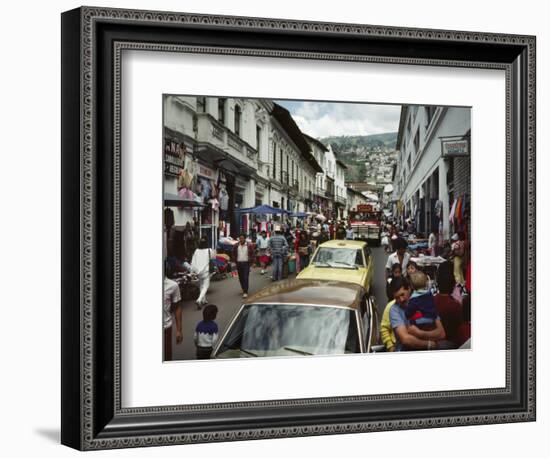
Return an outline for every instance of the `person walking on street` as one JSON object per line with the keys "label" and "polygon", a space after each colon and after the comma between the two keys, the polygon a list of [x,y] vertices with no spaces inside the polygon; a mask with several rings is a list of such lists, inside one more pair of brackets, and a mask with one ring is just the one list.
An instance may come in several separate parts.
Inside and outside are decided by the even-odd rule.
{"label": "person walking on street", "polygon": [[260,263],[261,269],[261,274],[264,275],[265,271],[268,261],[268,257],[267,252],[269,239],[267,236],[266,231],[262,231],[256,240],[256,247],[258,251],[258,258]]}
{"label": "person walking on street", "polygon": [[194,341],[196,348],[196,359],[210,359],[213,348],[218,340],[219,332],[217,323],[214,321],[217,317],[218,309],[216,305],[210,304],[203,308],[203,320],[198,323],[195,329],[194,337]]}
{"label": "person walking on street", "polygon": [[248,297],[250,268],[254,265],[255,259],[254,246],[250,243],[246,242],[246,237],[244,233],[239,236],[239,243],[233,247],[233,256],[237,265],[238,275],[242,291],[243,298]]}
{"label": "person walking on street", "polygon": [[289,249],[287,241],[283,235],[282,235],[280,226],[275,227],[275,235],[271,237],[268,243],[268,249],[271,254],[273,267],[272,270],[272,278],[274,281],[278,281],[282,279],[283,275],[283,260],[288,254],[288,249]]}
{"label": "person walking on street", "polygon": [[319,235],[318,238],[317,246],[329,240],[329,236],[328,234],[323,227],[321,230]]}
{"label": "person walking on street", "polygon": [[169,264],[165,261],[165,273],[163,289],[164,289],[163,312],[164,347],[164,360],[168,361],[172,360],[172,331],[175,318],[176,330],[176,343],[179,344],[182,340],[182,318],[181,295],[179,285],[168,277],[172,275],[172,269]]}
{"label": "person walking on street", "polygon": [[307,267],[309,263],[310,251],[311,251],[309,238],[306,232],[302,231],[299,238],[297,251],[298,251],[300,262],[300,271]]}
{"label": "person walking on street", "polygon": [[429,235],[428,243],[428,247],[430,254],[430,256],[436,256],[437,237],[436,233],[437,233],[433,228]]}
{"label": "person walking on street", "polygon": [[386,278],[390,277],[392,268],[394,264],[398,263],[401,267],[402,272],[405,273],[408,264],[411,256],[407,251],[407,242],[403,238],[399,237],[393,241],[392,245],[395,252],[389,255],[386,265]]}
{"label": "person walking on street", "polygon": [[343,223],[344,222],[340,222],[335,232],[335,238],[339,240],[343,240],[346,239],[347,234],[346,229]]}
{"label": "person walking on street", "polygon": [[216,253],[212,249],[208,248],[208,242],[206,238],[202,237],[199,242],[199,247],[194,251],[191,263],[191,270],[198,275],[199,283],[200,293],[196,303],[199,310],[208,302],[206,296],[210,283],[210,261],[215,258]]}
{"label": "person walking on street", "polygon": [[352,228],[351,224],[348,224],[346,231],[346,240],[353,240],[355,239],[355,235]]}

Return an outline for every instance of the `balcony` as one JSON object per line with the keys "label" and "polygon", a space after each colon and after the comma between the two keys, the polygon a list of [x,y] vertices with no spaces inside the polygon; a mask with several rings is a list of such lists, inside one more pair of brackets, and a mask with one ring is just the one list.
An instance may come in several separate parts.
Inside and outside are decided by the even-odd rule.
{"label": "balcony", "polygon": [[293,180],[295,181],[291,182],[290,189],[297,194],[298,194],[299,190],[299,184],[298,180]]}
{"label": "balcony", "polygon": [[326,197],[326,193],[325,189],[321,187],[317,187],[315,193],[317,195],[321,197]]}
{"label": "balcony", "polygon": [[340,196],[336,196],[334,200],[335,200],[335,202],[345,206],[347,202],[347,199],[344,197]]}
{"label": "balcony", "polygon": [[226,152],[243,162],[247,163],[256,168],[256,164],[258,155],[256,150],[238,136],[209,114],[205,113],[196,113],[196,121],[197,141],[202,142],[209,143]]}
{"label": "balcony", "polygon": [[333,198],[335,196],[334,191],[334,189],[330,188],[329,187],[326,191],[326,194],[325,194],[327,198]]}

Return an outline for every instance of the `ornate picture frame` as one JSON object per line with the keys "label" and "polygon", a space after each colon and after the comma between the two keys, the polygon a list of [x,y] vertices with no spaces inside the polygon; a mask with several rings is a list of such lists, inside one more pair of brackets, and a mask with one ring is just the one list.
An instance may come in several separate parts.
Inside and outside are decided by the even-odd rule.
{"label": "ornate picture frame", "polygon": [[[84,450],[407,429],[528,421],[535,421],[535,146],[536,142],[535,37],[527,36],[345,24],[82,7],[62,14],[62,444]],[[506,193],[507,197],[506,258],[506,333],[506,384],[505,388],[320,398],[128,408],[121,405],[120,300],[121,263],[120,134],[121,53],[125,50],[141,50],[331,60],[505,70],[506,77]]]}

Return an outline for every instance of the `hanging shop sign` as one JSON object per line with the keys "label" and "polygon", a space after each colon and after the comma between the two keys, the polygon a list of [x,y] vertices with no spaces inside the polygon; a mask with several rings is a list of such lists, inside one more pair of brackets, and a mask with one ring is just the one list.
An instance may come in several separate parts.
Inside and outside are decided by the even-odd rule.
{"label": "hanging shop sign", "polygon": [[469,139],[442,139],[441,141],[442,155],[445,157],[454,157],[469,156]]}
{"label": "hanging shop sign", "polygon": [[172,176],[178,176],[182,170],[185,166],[185,161],[186,149],[185,144],[177,142],[167,138],[165,139],[164,158],[164,174]]}
{"label": "hanging shop sign", "polygon": [[198,175],[199,175],[212,180],[212,178],[213,180],[215,175],[213,170],[205,166],[199,164],[198,169]]}

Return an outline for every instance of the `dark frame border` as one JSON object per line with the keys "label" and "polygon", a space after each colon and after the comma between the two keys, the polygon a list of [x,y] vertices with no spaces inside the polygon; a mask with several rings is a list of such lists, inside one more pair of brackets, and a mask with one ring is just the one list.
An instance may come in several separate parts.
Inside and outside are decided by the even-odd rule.
{"label": "dark frame border", "polygon": [[[62,14],[62,442],[81,450],[404,429],[524,421],[535,420],[535,37],[526,36],[325,23],[82,7]],[[120,56],[124,49],[140,49],[343,60],[504,69],[506,73],[507,218],[507,385],[502,389],[271,401],[126,409],[120,407],[119,303],[120,253],[120,129]]]}

